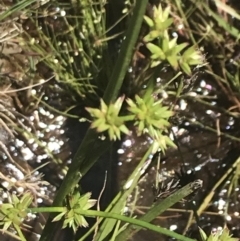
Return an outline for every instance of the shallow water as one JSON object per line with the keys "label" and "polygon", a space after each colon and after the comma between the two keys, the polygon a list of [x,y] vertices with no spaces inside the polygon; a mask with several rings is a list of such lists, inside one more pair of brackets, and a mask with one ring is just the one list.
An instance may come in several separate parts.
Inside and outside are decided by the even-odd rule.
{"label": "shallow water", "polygon": [[[153,222],[174,231],[181,233],[186,231],[188,236],[198,238],[198,225],[208,233],[212,230],[222,228],[226,223],[234,235],[240,237],[239,217],[240,209],[239,202],[240,196],[238,179],[235,174],[235,186],[232,185],[233,179],[231,168],[240,154],[239,141],[228,136],[219,137],[215,130],[226,133],[235,137],[239,138],[239,110],[236,108],[236,116],[227,114],[225,110],[232,107],[230,96],[226,95],[212,77],[205,73],[197,73],[196,77],[190,80],[186,79],[184,83],[186,87],[181,100],[177,101],[166,91],[162,91],[160,95],[164,97],[166,105],[175,104],[176,117],[171,119],[172,129],[180,150],[169,149],[162,158],[160,173],[163,176],[171,175],[183,165],[186,171],[195,170],[197,179],[203,179],[203,186],[194,199],[197,208],[202,203],[218,181],[226,174],[227,179],[213,192],[213,197],[199,218],[199,223],[193,223],[186,229],[193,205],[189,202],[176,204]],[[14,111],[15,116],[8,116],[13,122],[17,122],[30,133],[34,133],[44,145],[42,146],[35,138],[14,133],[14,138],[4,129],[0,129],[0,140],[7,148],[16,161],[24,170],[18,170],[15,166],[9,165],[9,158],[1,147],[1,172],[9,178],[14,178],[19,181],[37,167],[49,161],[51,162],[40,170],[45,174],[44,179],[52,185],[45,186],[42,182],[39,189],[40,197],[36,197],[37,205],[49,205],[66,172],[65,166],[69,165],[76,151],[84,136],[89,124],[85,123],[79,123],[78,119],[67,118],[57,114],[40,104],[36,109],[24,109],[20,110],[9,101],[4,100],[0,103],[7,102]],[[93,191],[93,197],[97,198],[102,188],[107,168],[109,172],[109,185],[106,189],[107,193],[102,202],[102,209],[106,206],[136,166],[148,148],[150,141],[147,137],[137,137],[132,126],[132,135],[119,143],[97,163],[81,182],[84,191]],[[154,164],[141,179],[138,186],[137,202],[134,211],[137,215],[141,215],[152,205],[154,198],[152,187],[158,174]],[[68,99],[57,82],[53,81],[33,90],[37,97],[44,93],[43,100],[58,109],[63,110]],[[169,238],[146,231],[141,231],[133,237],[133,240],[143,241],[171,240]],[[161,76],[156,81],[156,88],[160,88],[173,76],[172,72],[162,71]],[[49,25],[54,25],[58,32],[64,30],[60,20],[53,15],[48,17]],[[36,70],[47,79],[51,74],[49,68],[39,62]],[[43,224],[45,218],[31,217],[35,222],[34,231],[41,232],[39,225],[39,218]],[[25,92],[18,96],[23,103],[23,107],[29,103]],[[34,30],[27,20],[23,26],[34,36]],[[73,114],[82,117],[83,106],[80,105]],[[38,172],[27,179],[28,184],[34,182]],[[129,197],[127,206],[131,209],[131,204],[134,194]],[[122,92],[134,94],[136,90],[127,89]],[[229,68],[235,72],[235,68],[229,59]],[[60,13],[60,9],[50,7],[52,11]],[[2,192],[2,201],[6,201],[6,193]],[[8,188],[8,191],[17,191],[24,192],[21,188],[17,190]],[[1,180],[1,185],[8,185],[5,180]],[[0,235],[1,240],[7,240],[6,236]],[[177,83],[176,84],[169,88],[175,91]],[[21,118],[21,110],[27,119]],[[33,234],[34,238],[29,239],[37,239],[38,235]],[[58,237],[65,238],[62,232]],[[204,100],[208,105],[200,103]],[[150,161],[153,156],[148,156]],[[239,97],[238,93],[233,94]],[[216,66],[216,70],[220,67]]]}
{"label": "shallow water", "polygon": [[[180,233],[187,232],[188,237],[198,238],[198,225],[208,233],[212,230],[216,229],[220,229],[226,224],[236,237],[240,237],[239,216],[240,207],[239,202],[240,197],[238,181],[233,189],[232,185],[233,174],[237,169],[232,167],[240,155],[239,143],[228,138],[224,137],[218,137],[214,131],[205,130],[204,125],[206,125],[215,129],[217,124],[219,124],[221,131],[239,136],[238,128],[234,118],[223,113],[216,107],[216,102],[221,102],[221,96],[219,97],[218,87],[213,85],[212,81],[207,81],[206,76],[199,76],[194,85],[190,95],[201,95],[199,98],[214,96],[214,101],[210,100],[208,106],[205,106],[188,97],[176,106],[176,110],[180,110],[178,117],[181,124],[172,127],[179,149],[175,150],[171,148],[161,158],[160,173],[165,176],[170,175],[175,171],[178,171],[182,165],[186,172],[194,170],[197,179],[203,180],[203,186],[196,196],[194,197],[195,207],[198,208],[221,178],[226,174],[226,179],[222,181],[220,186],[213,190],[213,197],[199,217],[198,224],[194,221],[188,225],[191,211],[193,207],[192,202],[178,203],[152,222]],[[133,170],[145,152],[149,143],[147,139],[139,138],[134,134],[124,141],[122,147],[119,151],[119,171],[120,183],[128,177],[129,170]],[[153,203],[154,196],[152,190],[157,175],[156,164],[146,174],[140,181],[138,187],[137,203],[134,210],[137,215],[143,214]],[[149,231],[143,231],[135,235],[132,240],[170,240],[172,239],[154,233]],[[131,210],[131,203],[135,197],[129,200],[128,206]],[[195,126],[195,119],[203,124]]]}

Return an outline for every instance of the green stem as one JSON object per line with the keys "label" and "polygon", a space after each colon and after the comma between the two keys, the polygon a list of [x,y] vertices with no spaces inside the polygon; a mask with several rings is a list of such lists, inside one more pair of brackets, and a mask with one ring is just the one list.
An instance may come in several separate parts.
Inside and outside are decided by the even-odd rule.
{"label": "green stem", "polygon": [[[145,221],[132,218],[121,215],[115,213],[111,213],[99,211],[91,210],[85,210],[79,211],[78,209],[78,214],[89,217],[97,217],[108,218],[118,220],[134,225],[134,227],[140,229],[140,228],[144,228],[150,230],[172,237],[178,240],[185,241],[193,241],[195,240],[191,239],[179,234],[164,228],[151,224]],[[33,209],[28,209],[32,211],[34,210],[40,212],[52,212],[52,208],[31,208]]]}
{"label": "green stem", "polygon": [[[156,218],[158,216],[165,211],[170,207],[184,198],[190,194],[196,189],[200,187],[201,187],[202,182],[201,180],[197,180],[191,183],[190,183],[174,193],[165,199],[160,202],[156,203],[146,214],[141,217],[140,216],[140,220],[147,222],[149,222]],[[134,225],[129,225],[124,231],[117,236],[116,241],[126,240],[135,233],[139,231],[140,229],[133,226]]]}
{"label": "green stem", "polygon": [[[165,211],[174,204],[181,200],[190,194],[195,190],[202,186],[202,180],[197,180],[190,183],[185,186],[179,190],[173,193],[173,194],[162,201],[157,203],[144,215],[138,219],[129,218],[112,212],[105,212],[90,210],[78,210],[78,214],[85,216],[92,217],[99,217],[110,218],[123,221],[131,224],[122,232],[117,236],[116,241],[121,240],[126,240],[142,228],[146,228],[150,230],[158,232],[180,240],[188,241],[193,240],[186,238],[186,237],[176,233],[160,227],[156,227],[155,225],[149,224],[152,220]],[[62,212],[66,211],[66,207],[41,207],[39,208],[29,208],[28,211],[33,212]]]}
{"label": "green stem", "polygon": [[24,236],[19,226],[15,224],[13,224],[15,229],[16,229],[17,232],[21,240],[22,241],[27,241]]}
{"label": "green stem", "polygon": [[21,1],[15,4],[11,7],[5,11],[0,15],[0,21],[4,20],[6,18],[12,14],[19,16],[18,15],[20,16],[22,12],[21,11],[21,10],[26,9],[27,9],[28,6],[34,3],[36,3],[36,0],[24,0],[22,1]]}
{"label": "green stem", "polygon": [[[78,183],[82,176],[86,174],[86,173],[92,166],[101,155],[108,150],[112,143],[108,139],[101,141],[98,137],[97,133],[93,129],[89,129],[86,134],[75,156],[63,181],[63,182],[58,191],[52,205],[53,206],[57,207],[62,205],[64,199],[69,192],[74,189],[74,188]],[[46,224],[40,239],[40,241],[51,241],[54,234],[55,227],[55,223],[53,223],[51,219],[55,217],[51,215]]]}
{"label": "green stem", "polygon": [[[108,150],[111,144],[109,140],[102,141],[98,139],[98,135],[94,130],[89,129],[84,138],[74,158],[66,176],[64,179],[62,184],[53,202],[53,206],[61,206],[64,199],[69,192],[74,188],[81,178],[93,165],[102,154]],[[136,5],[133,11],[133,15],[130,20],[129,27],[126,33],[126,37],[123,43],[117,60],[111,76],[110,81],[105,92],[104,96],[104,100],[107,104],[116,99],[123,82],[123,80],[128,69],[136,42],[138,37],[148,0],[144,0],[140,1],[136,1]],[[41,236],[40,241],[51,241],[55,224],[51,222],[51,216],[47,222]]]}
{"label": "green stem", "polygon": [[86,211],[82,211],[81,214],[85,216],[92,217],[97,217],[95,216],[101,217],[114,219],[124,221],[122,222],[130,223],[136,227],[137,225],[139,229],[140,228],[145,228],[162,234],[178,239],[176,240],[189,241],[195,241],[195,240],[188,238],[182,235],[176,233],[172,231],[166,229],[149,223],[145,221],[140,220],[128,217],[113,213],[109,213],[98,211],[88,210]]}
{"label": "green stem", "polygon": [[[113,213],[117,213],[122,211],[126,203],[126,201],[128,197],[133,191],[136,186],[141,175],[141,172],[138,170],[141,170],[144,164],[149,157],[149,156],[152,152],[153,148],[152,144],[145,153],[142,159],[131,174],[128,179],[123,186],[123,189],[118,193],[114,199],[109,205],[105,211]],[[100,241],[105,240],[105,239],[114,228],[116,222],[114,221],[104,220],[99,229],[99,231],[96,236],[96,240]],[[127,187],[129,183],[130,181],[131,183],[130,187]],[[85,239],[81,239],[82,241]]]}
{"label": "green stem", "polygon": [[70,108],[66,111],[63,112],[58,110],[55,108],[49,105],[44,101],[40,99],[33,95],[32,97],[36,100],[39,101],[41,101],[41,105],[42,104],[48,108],[50,110],[56,113],[65,117],[73,118],[78,119],[79,119],[79,116],[75,115],[72,115],[68,113],[69,111],[75,107],[76,106],[74,106]]}
{"label": "green stem", "polygon": [[121,120],[125,121],[123,122],[129,121],[133,121],[135,119],[136,115],[129,115],[127,116],[121,116]]}
{"label": "green stem", "polygon": [[66,211],[66,207],[39,207],[35,208],[28,208],[27,211],[33,213],[45,213],[43,212],[52,213],[61,213]]}
{"label": "green stem", "polygon": [[127,30],[125,35],[126,37],[122,44],[122,46],[117,60],[111,75],[110,81],[104,94],[104,98],[105,103],[109,104],[112,100],[116,99],[120,89],[122,85],[123,80],[129,67],[130,62],[132,58],[134,47],[137,41],[142,23],[143,18],[148,2],[148,0],[142,0],[140,1],[136,1],[136,4],[133,11],[133,14],[130,20],[129,26]]}

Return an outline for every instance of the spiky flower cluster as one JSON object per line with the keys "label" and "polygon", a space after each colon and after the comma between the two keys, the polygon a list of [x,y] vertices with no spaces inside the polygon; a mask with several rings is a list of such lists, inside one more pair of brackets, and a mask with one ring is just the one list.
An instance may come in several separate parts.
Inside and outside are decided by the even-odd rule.
{"label": "spiky flower cluster", "polygon": [[119,113],[122,106],[122,104],[124,100],[124,96],[119,98],[118,98],[116,102],[112,103],[108,106],[107,106],[103,100],[101,100],[100,105],[100,109],[92,108],[86,108],[86,110],[96,119],[91,123],[91,128],[96,128],[97,132],[101,132],[108,131],[108,133],[110,140],[114,140],[122,138],[121,137],[121,132],[126,134],[130,133],[127,127],[125,126],[123,117],[119,116]]}
{"label": "spiky flower cluster", "polygon": [[164,107],[161,100],[155,100],[151,93],[147,92],[142,99],[137,94],[134,100],[130,99],[126,100],[128,107],[129,115],[123,116],[118,116],[124,99],[124,97],[118,98],[116,102],[109,105],[109,108],[102,99],[100,109],[90,108],[86,108],[89,113],[94,117],[91,127],[96,129],[99,133],[107,131],[109,136],[110,140],[120,139],[121,132],[127,134],[129,133],[129,131],[125,124],[128,121],[134,122],[134,124],[137,128],[138,136],[146,133],[152,138],[155,143],[155,151],[160,147],[164,151],[167,146],[174,146],[174,144],[168,136],[161,133],[164,131],[166,131],[170,124],[169,123],[168,118],[172,116],[173,112],[168,109],[168,107]]}
{"label": "spiky flower cluster", "polygon": [[87,193],[81,196],[79,192],[75,192],[69,199],[69,207],[63,212],[62,212],[56,216],[53,220],[53,222],[58,221],[64,216],[63,228],[69,227],[73,229],[74,232],[76,232],[79,226],[80,227],[88,227],[88,224],[85,218],[81,213],[81,211],[85,211],[89,209],[94,206],[97,200],[93,199],[90,199],[91,195],[91,193]]}
{"label": "spiky flower cluster", "polygon": [[203,241],[236,241],[240,239],[236,238],[233,238],[232,235],[230,235],[229,229],[226,227],[225,226],[223,230],[219,230],[216,232],[212,232],[209,237],[206,234],[201,228],[199,228],[200,230],[201,237]]}
{"label": "spiky flower cluster", "polygon": [[13,195],[9,195],[9,203],[5,203],[1,205],[0,214],[0,225],[3,225],[3,231],[6,231],[12,224],[17,230],[26,217],[28,213],[27,214],[27,209],[32,202],[33,198],[31,194],[30,193],[26,193],[19,199],[14,193]]}
{"label": "spiky flower cluster", "polygon": [[[162,63],[167,61],[172,67],[175,70],[179,69],[179,67],[188,75],[190,75],[192,71],[191,70],[191,66],[195,66],[202,65],[204,61],[204,58],[200,51],[195,49],[195,47],[190,47],[181,54],[181,53],[188,45],[188,43],[184,43],[180,44],[177,43],[177,37],[170,39],[168,32],[168,27],[172,24],[172,20],[169,16],[170,10],[170,6],[163,10],[160,4],[157,9],[157,7],[153,7],[153,15],[152,19],[146,16],[145,17],[146,22],[150,28],[150,32],[144,37],[144,41],[146,42],[146,46],[151,53],[151,58],[152,60],[151,67],[155,67]],[[156,39],[158,43],[152,43],[150,42]]]}

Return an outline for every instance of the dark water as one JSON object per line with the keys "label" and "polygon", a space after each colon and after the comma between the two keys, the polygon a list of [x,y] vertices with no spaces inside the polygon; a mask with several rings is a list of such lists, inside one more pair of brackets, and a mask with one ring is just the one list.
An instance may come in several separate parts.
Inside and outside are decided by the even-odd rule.
{"label": "dark water", "polygon": [[[222,104],[215,105],[223,101],[219,95],[219,88],[207,79],[207,74],[197,78],[191,91],[187,93],[188,96],[180,101],[175,108],[179,115],[175,121],[178,125],[173,124],[172,131],[174,132],[175,140],[179,148],[175,150],[171,148],[162,157],[160,173],[166,176],[180,169],[183,166],[186,172],[194,170],[196,178],[203,180],[203,186],[194,199],[195,208],[199,207],[210,193],[213,189],[213,197],[199,217],[197,224],[194,220],[188,225],[191,213],[193,209],[192,202],[179,203],[175,205],[169,210],[153,221],[153,223],[162,226],[179,233],[185,232],[189,237],[198,238],[198,225],[208,233],[215,229],[220,229],[226,224],[236,237],[240,237],[239,216],[239,212],[240,208],[239,203],[240,196],[238,179],[236,175],[237,169],[232,167],[239,157],[240,153],[239,142],[225,137],[219,137],[214,131],[206,130],[205,127],[210,127],[214,130],[218,124],[220,131],[238,137],[239,135],[238,122],[235,118],[223,113],[218,109],[224,106]],[[120,178],[126,181],[127,174],[126,170],[133,170],[143,155],[148,145],[147,139],[138,138],[134,133],[131,137],[126,139],[122,146],[119,165]],[[154,197],[152,191],[152,187],[158,174],[155,164],[140,181],[138,187],[139,192],[135,209],[136,214],[141,215],[152,205]],[[171,240],[171,239],[149,231],[142,231],[134,236],[132,240]],[[189,96],[194,96],[197,94],[207,101],[209,105],[204,105]],[[214,188],[215,184],[225,175],[226,177],[218,187]],[[235,174],[235,187],[231,186],[233,180]],[[131,211],[131,202],[134,198],[133,196],[128,205]],[[206,98],[210,96],[214,97],[214,101]],[[227,100],[224,101],[225,108],[228,105]],[[204,124],[200,125],[194,121],[196,120]]]}

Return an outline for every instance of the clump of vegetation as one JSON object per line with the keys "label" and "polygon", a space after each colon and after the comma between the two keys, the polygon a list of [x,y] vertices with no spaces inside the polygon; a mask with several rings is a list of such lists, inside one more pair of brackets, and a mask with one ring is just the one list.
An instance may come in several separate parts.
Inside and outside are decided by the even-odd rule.
{"label": "clump of vegetation", "polygon": [[[2,4],[3,10],[0,17],[2,22],[0,28],[8,28],[7,32],[2,30],[1,45],[11,42],[15,49],[13,54],[10,49],[2,51],[1,77],[0,120],[2,134],[0,145],[3,152],[3,168],[7,169],[10,162],[15,177],[0,171],[4,195],[9,199],[1,201],[0,222],[4,233],[20,240],[28,240],[24,231],[30,213],[51,213],[40,236],[40,241],[51,240],[57,222],[63,221],[62,228],[71,228],[75,234],[79,228],[85,228],[89,225],[85,217],[94,217],[98,220],[80,240],[86,239],[93,232],[95,240],[106,240],[111,236],[111,240],[127,240],[142,229],[147,229],[180,240],[193,240],[193,239],[168,229],[149,223],[172,206],[202,187],[202,180],[192,180],[183,185],[176,185],[170,181],[163,188],[173,190],[165,199],[155,203],[145,214],[139,217],[124,215],[123,211],[129,196],[133,193],[146,170],[145,165],[150,155],[159,151],[164,155],[169,151],[180,147],[180,141],[170,135],[174,126],[180,127],[186,124],[214,133],[220,143],[223,137],[237,144],[240,138],[221,129],[221,115],[226,114],[228,120],[239,120],[239,55],[234,56],[235,42],[240,36],[235,23],[230,24],[229,15],[239,19],[237,12],[231,7],[220,1],[208,4],[204,1],[174,2],[164,1],[160,4],[151,4],[147,0],[137,1],[126,1],[118,10],[113,3],[100,0],[91,1],[87,0],[63,3],[57,1],[39,2],[24,0],[14,5],[9,6]],[[100,211],[99,200],[90,199],[91,193],[79,193],[79,182],[98,160],[110,147],[113,141],[123,141],[124,136],[130,136],[132,132],[147,139],[147,150],[119,192],[104,211]],[[61,141],[55,141],[61,134],[61,125],[68,117],[80,120],[88,120],[91,124],[71,164],[67,165],[68,156],[63,159],[58,154],[62,147]],[[229,198],[238,180],[239,158],[235,158],[211,190],[205,197],[195,212],[196,221],[210,203],[217,188],[226,184],[226,179],[231,176],[232,183],[228,191]],[[207,95],[201,90],[192,91],[197,80],[195,76],[204,71],[217,85],[228,101],[222,106],[213,94]],[[198,115],[195,110],[181,108],[181,103],[201,103],[201,107],[211,106],[210,119],[197,119]],[[236,240],[229,235],[228,229],[208,236],[200,229],[202,240]],[[54,176],[48,179],[40,173],[49,164],[58,173]],[[223,48],[222,43],[227,38],[229,45]],[[63,176],[62,184],[55,193],[60,181],[59,176]],[[81,116],[71,111],[81,109]],[[192,223],[194,219],[190,217],[186,230]],[[131,213],[135,214],[136,206],[132,205]],[[27,150],[33,157],[25,158]],[[124,92],[125,82],[130,89]],[[10,138],[14,139],[12,143],[5,141]],[[97,210],[90,210],[97,203]],[[112,24],[113,15],[118,16]],[[37,205],[44,200],[44,206]],[[215,67],[207,62],[215,62]],[[37,164],[47,159],[45,164]],[[231,62],[225,61],[225,55]],[[113,8],[115,14],[110,15]],[[10,18],[16,24],[10,23]],[[58,148],[53,147],[58,143]]]}

